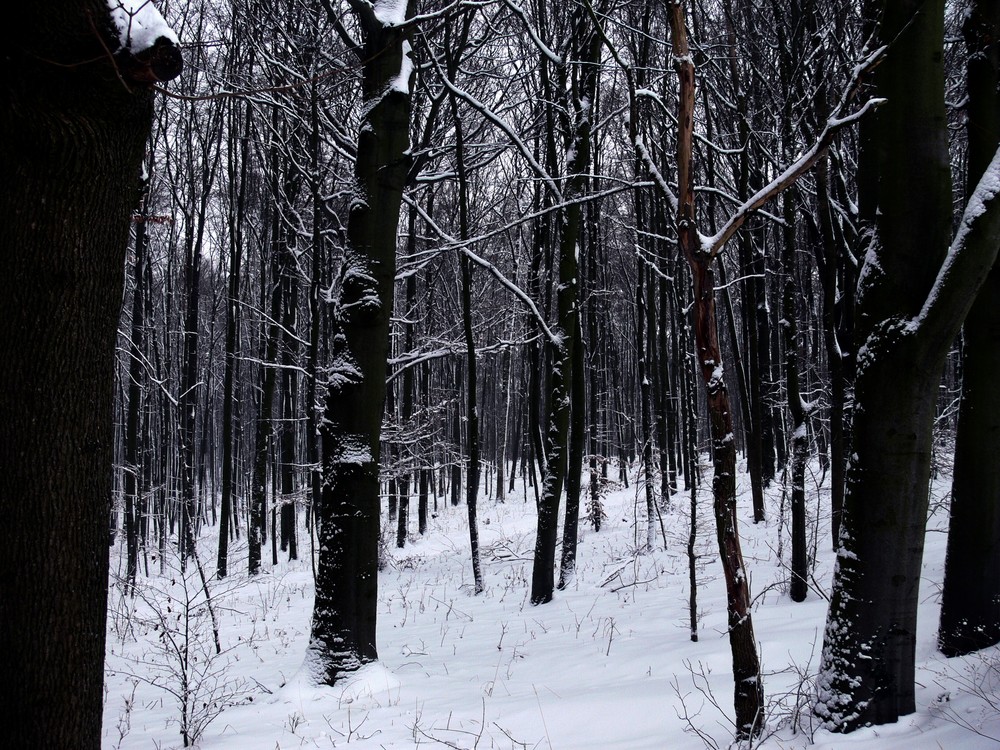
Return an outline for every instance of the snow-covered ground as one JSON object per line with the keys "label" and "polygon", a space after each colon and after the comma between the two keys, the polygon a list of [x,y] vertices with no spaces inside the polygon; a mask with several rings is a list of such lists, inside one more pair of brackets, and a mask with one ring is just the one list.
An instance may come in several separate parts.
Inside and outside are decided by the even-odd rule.
{"label": "snow-covered ground", "polygon": [[[570,587],[545,606],[528,603],[535,521],[534,502],[517,493],[498,503],[484,496],[479,510],[486,592],[472,595],[466,510],[440,501],[427,535],[400,549],[387,544],[388,566],[380,578],[378,662],[336,688],[312,688],[300,672],[308,636],[313,592],[309,554],[250,579],[245,575],[246,543],[236,542],[229,579],[209,582],[221,654],[215,653],[212,622],[194,566],[183,576],[172,559],[165,575],[141,576],[138,596],[131,600],[113,583],[110,598],[104,734],[104,748],[181,748],[182,697],[187,684],[188,724],[206,750],[273,750],[292,748],[506,748],[510,750],[667,749],[726,747],[732,742],[732,677],[723,582],[716,556],[707,471],[698,499],[698,642],[690,640],[687,542],[690,496],[682,492],[663,513],[666,546],[658,529],[658,549],[644,554],[644,500],[638,483],[612,489],[605,498],[606,522],[599,534],[582,521],[577,576]],[[769,717],[759,747],[903,750],[1000,748],[1000,649],[946,661],[935,649],[950,478],[944,475],[934,486],[921,597],[916,713],[895,724],[838,736],[822,731],[807,710],[812,679],[818,667],[832,562],[828,527],[829,491],[822,486],[816,514],[818,474],[807,479],[812,515],[810,540],[818,533],[814,590],[798,605],[786,596],[788,535],[780,523],[781,487],[769,490],[767,523],[751,524],[748,480],[741,480],[741,531],[754,600],[754,625],[761,652]],[[207,576],[214,570],[214,538],[207,534],[201,552]],[[122,549],[113,549],[112,571],[120,572]],[[300,531],[300,545],[308,551],[308,536]]]}

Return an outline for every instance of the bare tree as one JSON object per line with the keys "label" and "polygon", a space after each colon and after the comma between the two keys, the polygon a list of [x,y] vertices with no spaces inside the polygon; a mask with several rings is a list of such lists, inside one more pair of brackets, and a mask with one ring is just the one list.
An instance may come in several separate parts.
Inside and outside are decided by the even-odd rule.
{"label": "bare tree", "polygon": [[411,73],[407,20],[414,12],[413,2],[401,9],[396,2],[356,3],[351,4],[362,40],[349,42],[363,72],[364,115],[357,141],[355,164],[355,193],[348,218],[347,241],[339,282],[334,338],[322,436],[324,485],[319,514],[319,557],[316,575],[316,595],[307,658],[315,681],[333,685],[342,675],[378,658],[375,640],[379,522],[379,467],[380,433],[385,398],[389,321],[393,307],[397,229],[402,193],[410,166],[408,158]]}

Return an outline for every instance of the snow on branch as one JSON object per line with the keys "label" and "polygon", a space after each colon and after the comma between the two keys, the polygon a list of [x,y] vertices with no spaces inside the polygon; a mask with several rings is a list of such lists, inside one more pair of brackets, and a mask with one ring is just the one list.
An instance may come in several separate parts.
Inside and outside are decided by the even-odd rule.
{"label": "snow on branch", "polygon": [[504,4],[508,6],[521,20],[528,34],[539,51],[552,62],[558,66],[562,66],[564,62],[561,56],[556,53],[544,43],[532,25],[525,12],[521,6],[511,0],[503,0]]}
{"label": "snow on branch", "polygon": [[529,295],[525,292],[515,283],[506,278],[500,270],[493,264],[477,255],[465,246],[460,251],[473,262],[490,272],[500,283],[525,304],[550,343],[559,346],[562,342],[562,337],[549,328],[543,315]]}
{"label": "snow on branch", "polygon": [[997,250],[1000,245],[1000,147],[969,198],[954,238],[931,289],[918,316],[907,325],[908,330],[915,332],[918,328],[932,340],[945,336],[954,337],[947,329],[956,320],[963,320],[980,287],[997,258]]}
{"label": "snow on branch", "polygon": [[648,151],[644,143],[640,138],[636,137],[634,142],[634,146],[636,153],[652,177],[655,184],[659,189],[662,195],[667,201],[672,213],[676,214],[678,207],[678,200],[675,193],[671,189],[669,184],[656,165],[654,160]]}
{"label": "snow on branch", "polygon": [[118,35],[119,49],[112,51],[124,77],[133,82],[148,83],[165,82],[177,77],[183,68],[183,59],[180,52],[178,36],[150,0],[107,0],[111,19]]}
{"label": "snow on branch", "polygon": [[504,132],[521,155],[531,167],[534,172],[558,201],[562,201],[562,193],[554,179],[535,158],[531,150],[509,122],[474,96],[451,81],[437,57],[431,51],[431,59],[439,74],[442,83],[448,91],[465,102]]}
{"label": "snow on branch", "polygon": [[161,36],[176,45],[179,43],[177,35],[150,0],[107,0],[113,22],[118,32],[121,47],[136,54],[152,47]]}
{"label": "snow on branch", "polygon": [[858,91],[864,77],[880,63],[888,48],[884,46],[875,50],[854,68],[851,81],[814,144],[779,175],[742,204],[715,235],[701,237],[701,252],[713,259],[719,253],[728,241],[740,228],[750,215],[793,184],[819,160],[840,130],[856,122],[886,100],[873,97],[857,110],[849,114],[843,113]]}
{"label": "snow on branch", "polygon": [[377,0],[374,4],[374,16],[386,27],[402,26],[406,21],[406,15],[408,0]]}

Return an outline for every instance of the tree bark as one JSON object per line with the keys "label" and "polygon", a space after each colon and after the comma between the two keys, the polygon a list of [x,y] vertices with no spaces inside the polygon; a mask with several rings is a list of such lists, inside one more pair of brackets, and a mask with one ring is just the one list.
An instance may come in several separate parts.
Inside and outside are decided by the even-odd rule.
{"label": "tree bark", "polygon": [[678,207],[677,226],[679,245],[692,273],[694,295],[693,320],[698,368],[705,384],[713,450],[713,498],[718,546],[726,585],[730,644],[733,661],[736,737],[743,739],[759,734],[763,721],[763,692],[757,648],[751,617],[749,584],[741,550],[736,512],[736,449],[733,431],[732,409],[726,384],[716,314],[713,258],[702,250],[695,218],[694,187],[692,166],[695,72],[688,44],[683,3],[678,0],[672,4],[670,21],[675,67],[680,78],[677,153],[678,175]]}
{"label": "tree bark", "polygon": [[[562,209],[558,263],[557,322],[558,340],[550,342],[552,365],[549,396],[549,416],[546,440],[545,469],[541,496],[539,501],[536,540],[532,575],[531,604],[546,603],[552,599],[554,587],[554,572],[559,506],[568,464],[570,416],[573,408],[572,387],[574,356],[579,330],[578,261],[581,206],[575,202]],[[573,112],[572,130],[567,133],[566,198],[581,195],[587,186],[586,170],[590,163],[591,118],[596,84],[596,64],[580,65],[574,76],[567,103]],[[571,58],[577,61],[595,63],[599,60],[602,41],[592,28],[586,11],[578,8],[573,15]]]}
{"label": "tree bark", "polygon": [[[394,288],[396,239],[402,193],[411,161],[408,155],[410,103],[408,47],[405,28],[382,21],[370,5],[357,2],[351,4],[364,36],[358,55],[363,64],[363,94],[366,111],[358,137],[355,167],[355,194],[348,217],[347,240],[335,313],[335,332],[322,435],[324,485],[320,513],[319,554],[312,626],[306,659],[313,678],[319,684],[333,685],[344,675],[378,658],[375,640],[379,525],[379,449],[386,388],[385,379]],[[411,18],[415,9],[412,1],[405,12]]]}
{"label": "tree bark", "polygon": [[112,479],[113,395],[116,330],[122,296],[130,214],[138,205],[141,165],[151,122],[151,92],[124,75],[127,88],[103,50],[117,47],[105,2],[65,0],[10,8],[2,34],[5,53],[0,64],[0,175],[6,188],[0,192],[0,253],[6,266],[0,278],[0,350],[8,372],[0,407],[5,436],[0,445],[0,510],[10,531],[0,548],[0,603],[0,668],[5,677],[0,700],[11,718],[0,728],[0,745],[14,748],[100,748],[103,707],[103,670],[108,573],[107,527]]}
{"label": "tree bark", "polygon": [[126,540],[126,567],[125,580],[128,588],[133,594],[138,571],[139,517],[141,506],[141,481],[142,473],[140,441],[140,420],[144,392],[142,387],[144,351],[144,329],[145,291],[144,284],[148,239],[146,224],[149,208],[149,198],[148,185],[144,185],[140,214],[137,218],[134,243],[135,253],[131,331],[129,349],[129,376],[125,442],[124,528]]}
{"label": "tree bark", "polygon": [[[224,578],[228,573],[230,527],[234,518],[234,469],[235,455],[234,420],[235,384],[237,360],[240,279],[243,251],[243,234],[249,152],[249,116],[245,115],[239,151],[231,134],[228,157],[230,198],[229,223],[229,255],[226,315],[225,354],[223,381],[221,503],[217,563],[217,577]],[[230,122],[231,133],[239,132],[236,116],[240,111],[239,106],[233,106]]]}
{"label": "tree bark", "polygon": [[[461,282],[462,322],[466,353],[466,443],[467,447],[466,500],[469,528],[471,558],[475,595],[482,593],[484,588],[480,557],[478,521],[477,517],[481,467],[481,452],[478,385],[478,363],[473,326],[472,283],[471,261],[466,253],[461,253],[459,258]],[[456,97],[453,91],[450,98],[454,121],[456,148],[456,168],[459,191],[459,238],[463,241],[467,240],[470,232],[468,174],[466,170],[464,131]],[[462,47],[468,34],[472,14],[466,14],[462,39]],[[449,75],[454,77],[458,62],[456,58],[453,67],[449,59]]]}
{"label": "tree bark", "polygon": [[[946,656],[965,654],[1000,642],[1000,461],[1000,392],[995,383],[1000,364],[1000,266],[995,263],[965,321],[962,372],[962,395],[956,439],[951,511],[939,633],[939,647]],[[969,54],[967,87],[968,91],[969,193],[987,168],[1000,136],[1000,3],[976,1],[963,27]]]}
{"label": "tree bark", "polygon": [[[859,284],[857,341],[863,342],[858,354],[852,456],[847,478],[840,547],[824,641],[817,710],[832,730],[847,732],[864,725],[890,723],[915,710],[914,667],[919,589],[927,507],[933,425],[940,372],[951,343],[994,261],[1000,241],[1000,199],[994,176],[978,187],[954,236],[951,240],[951,188],[943,73],[944,1],[887,0],[881,17],[879,39],[893,45],[876,74],[879,93],[888,99],[875,124],[872,145],[865,158],[876,159],[878,211],[873,238]],[[1000,152],[987,171],[1000,170]]]}

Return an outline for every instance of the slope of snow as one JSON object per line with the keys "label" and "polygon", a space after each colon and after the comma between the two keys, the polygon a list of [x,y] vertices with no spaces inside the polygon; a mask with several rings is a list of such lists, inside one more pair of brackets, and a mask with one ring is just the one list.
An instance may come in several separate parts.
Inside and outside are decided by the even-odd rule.
{"label": "slope of snow", "polygon": [[[229,579],[211,582],[221,655],[212,644],[212,621],[193,565],[182,577],[171,554],[164,576],[154,559],[133,600],[111,584],[104,731],[104,748],[176,748],[184,743],[179,730],[185,671],[189,676],[191,717],[205,724],[198,746],[207,750],[274,750],[278,748],[404,748],[423,747],[593,750],[727,747],[732,741],[732,680],[723,583],[716,555],[708,489],[699,490],[698,643],[689,640],[687,539],[689,494],[678,494],[662,513],[667,545],[645,554],[645,500],[639,483],[607,493],[605,527],[597,534],[583,521],[575,582],[546,606],[528,603],[535,518],[532,499],[525,503],[520,489],[503,503],[484,497],[479,512],[486,592],[473,597],[465,510],[440,500],[428,534],[400,550],[387,543],[388,565],[380,580],[378,661],[335,688],[315,688],[302,667],[313,599],[308,535],[300,528],[301,562],[283,562],[252,580],[245,575],[245,541],[236,542]],[[833,556],[829,548],[829,492],[817,471],[807,482],[818,555],[814,589],[804,603],[792,604],[786,593],[788,532],[780,522],[781,487],[769,489],[767,523],[752,525],[746,477],[741,477],[741,527],[754,601],[754,626],[761,648],[768,716],[761,747],[841,749],[996,748],[1000,743],[1000,653],[995,649],[964,659],[945,660],[934,649],[948,510],[937,500],[930,517],[918,647],[918,712],[895,724],[839,736],[820,731],[807,709],[812,677],[817,670]],[[214,540],[206,537],[201,548],[207,576],[214,570]],[[941,477],[932,495],[945,498],[951,477]],[[113,550],[112,568],[122,570],[120,545]]]}

